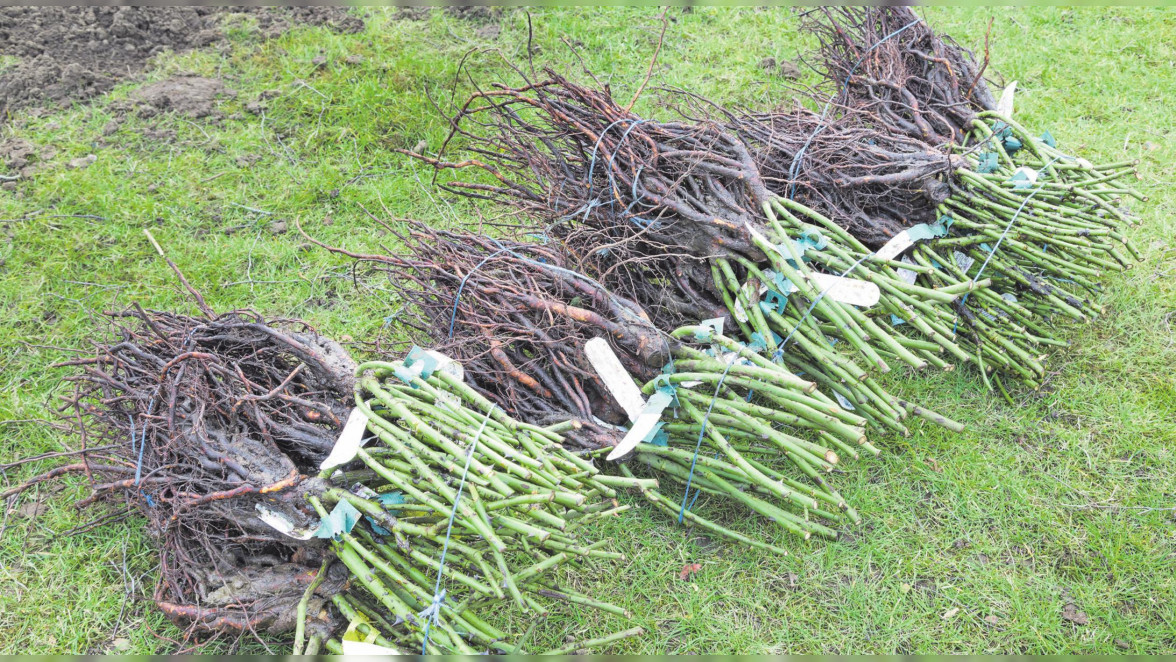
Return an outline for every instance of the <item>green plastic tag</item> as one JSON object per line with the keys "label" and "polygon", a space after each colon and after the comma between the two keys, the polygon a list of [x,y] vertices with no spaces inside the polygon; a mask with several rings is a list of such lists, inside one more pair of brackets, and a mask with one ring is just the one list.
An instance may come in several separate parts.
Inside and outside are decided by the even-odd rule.
{"label": "green plastic tag", "polygon": [[[802,231],[801,238],[796,242],[801,246],[810,247],[819,251],[824,249],[828,244],[828,240],[820,231],[813,228],[807,228]],[[803,248],[801,252],[803,256]]]}
{"label": "green plastic tag", "polygon": [[315,538],[330,538],[337,541],[341,539],[342,535],[351,531],[360,518],[361,514],[350,502],[344,499],[339,501],[327,517],[321,521],[319,526],[314,533]]}
{"label": "green plastic tag", "polygon": [[997,153],[993,152],[984,152],[979,155],[979,160],[977,168],[977,171],[982,174],[992,173],[999,168],[999,161]]}
{"label": "green plastic tag", "polygon": [[764,337],[759,332],[753,332],[751,336],[752,341],[747,348],[754,352],[761,352],[766,349],[767,346]]}
{"label": "green plastic tag", "polygon": [[922,223],[911,227],[906,230],[907,234],[912,240],[917,241],[946,236],[949,230],[939,221],[934,224],[928,224]]}
{"label": "green plastic tag", "polygon": [[391,510],[393,506],[405,504],[406,502],[404,495],[399,492],[387,492],[377,495],[377,501],[386,509]]}
{"label": "green plastic tag", "polygon": [[419,363],[421,366],[421,379],[428,379],[438,367],[439,363],[434,357],[419,347],[414,346],[409,352],[405,360],[405,365],[411,367],[415,366]]}
{"label": "green plastic tag", "polygon": [[703,329],[695,333],[695,339],[701,342],[710,342],[714,335],[723,335],[724,318],[719,318],[714,318],[700,321],[699,325]]}
{"label": "green plastic tag", "polygon": [[394,375],[410,386],[414,380],[418,378],[424,380],[428,379],[439,366],[438,359],[419,347],[414,345],[409,352],[401,365],[394,369]]}
{"label": "green plastic tag", "polygon": [[780,293],[772,289],[768,289],[765,294],[765,299],[760,304],[762,309],[766,312],[774,311],[779,314],[783,314],[787,307],[788,300],[786,295]]}
{"label": "green plastic tag", "polygon": [[654,378],[654,385],[657,393],[662,393],[670,396],[671,401],[668,407],[676,408],[680,406],[676,394],[678,386],[669,380],[669,377],[675,373],[675,368],[672,360],[663,367],[662,372]]}
{"label": "green plastic tag", "polygon": [[668,446],[668,435],[663,430],[664,422],[658,422],[642,440],[642,443],[648,443],[655,446],[665,447]]}

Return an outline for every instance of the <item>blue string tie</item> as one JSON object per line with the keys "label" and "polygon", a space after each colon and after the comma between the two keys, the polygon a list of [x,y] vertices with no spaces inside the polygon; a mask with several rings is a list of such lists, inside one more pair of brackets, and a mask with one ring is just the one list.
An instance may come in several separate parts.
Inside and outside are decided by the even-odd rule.
{"label": "blue string tie", "polygon": [[[795,156],[789,170],[789,177],[791,181],[788,198],[793,200],[800,167],[807,149],[816,136],[823,132],[828,125],[823,122],[827,116],[833,104],[833,100],[831,98],[825,105],[820,116],[822,122],[818,127],[809,137]],[[860,65],[872,51],[887,41],[919,23],[920,19],[916,18],[902,27],[887,35],[868,49],[854,64],[842,85],[842,90],[846,90],[852,77]]]}
{"label": "blue string tie", "polygon": [[487,424],[491,414],[498,407],[493,404],[486,414],[471,443],[448,521],[446,532],[440,559],[433,600],[419,615],[426,622],[423,632],[422,655],[427,653],[430,627],[437,622],[446,592],[441,586],[446,557],[457,509],[461,499],[471,463],[479,439]]}

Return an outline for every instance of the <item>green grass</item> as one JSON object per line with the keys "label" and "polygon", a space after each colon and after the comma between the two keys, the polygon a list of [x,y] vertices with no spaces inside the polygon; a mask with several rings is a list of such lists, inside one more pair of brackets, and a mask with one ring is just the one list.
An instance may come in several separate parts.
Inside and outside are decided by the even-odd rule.
{"label": "green grass", "polygon": [[[626,606],[648,635],[615,645],[610,652],[891,653],[966,652],[1176,653],[1176,330],[1176,193],[1172,193],[1176,18],[1172,12],[1118,9],[934,9],[928,18],[967,45],[979,45],[992,15],[992,68],[1007,80],[1020,80],[1016,115],[1026,127],[1050,130],[1063,148],[1095,161],[1141,159],[1139,188],[1151,197],[1132,236],[1147,260],[1107,287],[1105,318],[1067,333],[1074,346],[1049,360],[1055,372],[1045,393],[1013,393],[1017,407],[986,391],[973,372],[889,378],[888,387],[969,424],[961,436],[921,426],[910,439],[879,438],[883,458],[849,464],[837,479],[843,494],[860,508],[864,523],[839,542],[799,543],[758,521],[734,522],[794,551],[786,560],[708,539],[670,524],[636,500],[630,515],[593,530],[632,560],[569,578],[599,598]],[[527,15],[508,11],[497,41],[477,37],[478,26],[435,11],[426,21],[396,20],[397,10],[366,10],[367,32],[349,36],[309,27],[263,43],[247,21],[228,28],[232,52],[162,56],[146,76],[147,83],[182,72],[221,77],[237,96],[221,104],[223,120],[131,115],[109,136],[102,131],[138,82],[90,104],[1,128],[0,141],[15,136],[56,151],[33,177],[0,197],[0,459],[58,450],[71,440],[38,419],[51,419],[63,372],[48,368],[94,338],[96,312],[136,302],[160,309],[194,309],[140,232],[148,227],[215,308],[251,307],[271,316],[299,316],[341,340],[373,338],[397,303],[374,282],[357,292],[342,261],[310,247],[293,229],[294,218],[319,238],[358,249],[378,249],[380,237],[362,209],[440,223],[471,222],[502,210],[439,199],[425,172],[391,150],[426,140],[435,149],[446,130],[425,93],[446,104],[458,63],[469,49],[499,48],[508,61],[526,60]],[[37,500],[48,510],[35,518],[8,512],[0,552],[0,653],[168,652],[179,635],[151,606],[152,542],[138,522],[129,522],[66,538],[61,533],[89,518],[70,505],[84,491],[79,480],[41,486],[13,506]],[[762,58],[795,59],[804,47],[787,10],[698,9],[673,16],[655,75],[637,111],[667,118],[655,86],[681,86],[719,100],[763,107],[792,101],[786,82],[759,69]],[[587,64],[625,100],[642,80],[660,27],[653,10],[533,10],[535,61],[581,76],[561,37],[577,44]],[[613,616],[559,609],[536,633],[537,645],[629,626]],[[510,76],[502,58],[482,51],[467,59],[469,73],[482,85]],[[261,116],[243,110],[266,89],[280,90]],[[1062,619],[1069,602],[1090,617],[1084,627]],[[98,161],[82,171],[65,167],[69,160],[94,153]],[[687,561],[704,565],[691,582],[676,579]]]}

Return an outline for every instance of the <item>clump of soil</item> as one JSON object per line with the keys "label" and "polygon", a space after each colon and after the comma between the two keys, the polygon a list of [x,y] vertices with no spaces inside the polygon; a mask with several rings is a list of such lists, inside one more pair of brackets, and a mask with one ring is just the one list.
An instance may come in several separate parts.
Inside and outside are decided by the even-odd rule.
{"label": "clump of soil", "polygon": [[216,97],[227,93],[221,80],[192,76],[179,76],[145,86],[132,93],[132,98],[140,105],[139,115],[150,116],[158,112],[171,111],[194,118],[206,117],[213,114]]}
{"label": "clump of soil", "polygon": [[0,142],[0,162],[5,165],[11,176],[30,177],[43,163],[56,156],[56,150],[51,147],[40,147],[22,138],[14,138]]}
{"label": "clump of soil", "polygon": [[0,55],[18,58],[16,64],[0,71],[0,123],[16,109],[43,104],[65,105],[106,92],[123,79],[142,71],[150,58],[167,49],[182,51],[215,43],[225,38],[218,26],[230,14],[249,14],[256,19],[263,38],[277,37],[297,24],[324,25],[341,32],[354,33],[363,29],[363,20],[340,7],[271,8],[191,7],[0,7]]}

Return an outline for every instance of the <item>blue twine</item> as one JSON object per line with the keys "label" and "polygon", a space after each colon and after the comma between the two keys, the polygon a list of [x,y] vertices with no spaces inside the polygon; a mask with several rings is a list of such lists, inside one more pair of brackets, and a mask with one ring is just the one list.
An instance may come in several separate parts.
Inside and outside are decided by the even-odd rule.
{"label": "blue twine", "polygon": [[[823,122],[827,116],[833,104],[832,97],[825,105],[820,116],[822,122],[818,127],[809,137],[795,156],[789,170],[789,177],[791,181],[788,197],[791,201],[794,196],[799,169],[805,153],[811,143],[828,125]],[[904,26],[886,36],[866,50],[853,66],[842,85],[842,90],[846,89],[853,75],[869,53],[890,39],[919,23],[920,19],[916,18]]]}
{"label": "blue twine", "polygon": [[453,308],[451,314],[451,320],[447,338],[451,340],[453,337],[457,310],[462,292],[467,281],[470,276],[494,257],[504,252],[510,252],[509,249],[503,248],[486,257],[468,273],[463,278],[456,293]]}
{"label": "blue twine", "polygon": [[[610,123],[602,132],[594,144],[590,159],[590,165],[588,175],[589,188],[587,195],[590,202],[584,205],[583,217],[585,221],[589,211],[598,204],[592,204],[591,199],[593,187],[593,176],[597,152],[604,137],[613,127],[623,122],[631,122],[629,128],[622,134],[621,143],[625,140],[630,132],[638,125],[649,121],[644,119],[622,118]],[[616,156],[614,152],[609,159],[610,168],[606,171],[611,186],[615,187],[615,180],[612,173],[611,165]],[[611,198],[608,204],[612,203]]]}
{"label": "blue twine", "polygon": [[[146,422],[143,427],[138,450],[138,458],[136,468],[134,485],[138,486],[140,482],[145,446],[145,441],[147,430]],[[150,413],[154,407],[155,398],[153,397],[150,402],[147,412]],[[133,430],[132,430],[132,451],[134,447]]]}
{"label": "blue twine", "polygon": [[[987,257],[973,280],[978,282],[986,268],[1022,211],[1032,197],[1046,188],[1043,184],[1028,194],[1013,215]],[[1059,156],[1054,158],[1037,171],[1039,178],[1044,170],[1054,163],[1063,158],[1073,158],[1071,157]],[[961,301],[961,305],[965,304],[970,293],[965,294]]]}
{"label": "blue twine", "polygon": [[[693,456],[685,492],[677,522],[682,523],[687,510],[693,507],[693,500],[687,507],[693,476],[695,472],[697,459],[701,448],[702,441],[706,431],[709,418],[729,370],[739,359],[737,353],[727,365],[718,382],[715,391],[704,416]],[[701,489],[695,496],[696,501]]]}
{"label": "blue twine", "polygon": [[[573,271],[535,261],[518,254],[512,250],[501,246],[499,242],[495,241],[501,248],[485,258],[472,270],[463,277],[455,297],[447,339],[452,340],[455,328],[456,315],[462,292],[469,277],[494,257],[504,252],[522,260],[581,278],[596,286],[601,286],[595,280]],[[584,220],[592,209],[598,206],[612,205],[611,197],[607,203],[601,203],[591,200],[593,185],[593,175],[599,147],[605,135],[615,126],[623,122],[631,123],[621,136],[620,143],[624,142],[635,127],[651,120],[643,119],[622,118],[611,123],[604,129],[594,144],[590,159],[588,175],[589,188],[587,196],[589,200],[582,207]],[[637,180],[635,176],[633,186],[633,200],[626,209],[626,213],[645,196],[636,194]],[[615,159],[615,151],[609,158],[608,178],[611,186],[615,187],[615,179],[613,175],[611,165]],[[643,221],[646,227],[653,222],[635,217],[633,221]],[[567,214],[564,218],[569,218],[580,213],[579,209]],[[640,175],[640,168],[636,174]]]}
{"label": "blue twine", "polygon": [[444,543],[439,562],[439,566],[433,601],[418,615],[426,621],[423,633],[422,655],[427,653],[427,647],[429,640],[429,632],[431,625],[435,623],[440,613],[441,606],[445,598],[445,592],[441,586],[447,551],[457,510],[477,443],[489,420],[491,414],[497,407],[493,404],[486,414],[479,428],[472,441],[448,521]]}
{"label": "blue twine", "polygon": [[[810,305],[799,321],[779,345],[771,360],[775,361],[781,357],[785,346],[808,318],[818,304],[832,288],[832,283],[820,292]],[[870,253],[863,256],[839,275],[840,279],[845,277],[865,261],[874,255],[874,253]]]}
{"label": "blue twine", "polygon": [[[644,168],[644,165],[640,165],[634,175],[631,191],[632,200],[625,210],[625,214],[629,214],[634,207],[645,198],[643,193],[639,194],[637,190],[639,179]],[[633,215],[631,220],[640,227],[647,228],[653,224],[655,220],[646,219]]]}
{"label": "blue twine", "polygon": [[[687,503],[701,443],[706,431],[709,418],[729,370],[738,360],[737,354],[726,367],[721,376],[703,419],[692,461],[681,509],[678,518],[678,524],[682,523],[686,511],[692,508],[701,490],[696,495],[688,508]],[[811,314],[817,305],[832,287],[831,283],[830,286],[821,291],[789,334],[779,344],[772,358],[773,363],[781,357],[785,346]],[[843,278],[874,254],[865,255],[839,275]]]}
{"label": "blue twine", "polygon": [[[998,249],[1022,211],[1032,197],[1045,188],[1044,183],[1027,195],[1016,211],[982,265],[975,279],[979,280],[981,276]],[[1057,156],[1037,171],[1039,178],[1044,170],[1062,158],[1062,156]]]}

